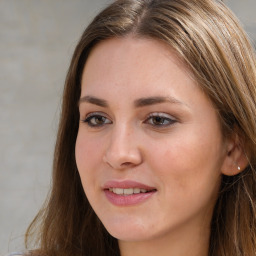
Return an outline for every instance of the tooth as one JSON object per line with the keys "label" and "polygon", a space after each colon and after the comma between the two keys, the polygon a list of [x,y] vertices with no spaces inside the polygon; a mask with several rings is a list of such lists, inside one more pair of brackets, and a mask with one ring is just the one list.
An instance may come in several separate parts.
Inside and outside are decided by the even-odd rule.
{"label": "tooth", "polygon": [[133,194],[133,188],[127,188],[129,189],[124,189],[124,193],[125,195],[129,195]]}
{"label": "tooth", "polygon": [[136,194],[140,193],[140,189],[138,188],[134,188],[133,191],[134,194]]}
{"label": "tooth", "polygon": [[146,193],[147,191],[146,189],[134,188],[129,188],[125,189],[121,188],[109,188],[109,192],[110,191],[116,194],[121,195],[129,195],[141,193]]}
{"label": "tooth", "polygon": [[120,188],[113,188],[113,192],[119,195],[124,194],[124,189]]}

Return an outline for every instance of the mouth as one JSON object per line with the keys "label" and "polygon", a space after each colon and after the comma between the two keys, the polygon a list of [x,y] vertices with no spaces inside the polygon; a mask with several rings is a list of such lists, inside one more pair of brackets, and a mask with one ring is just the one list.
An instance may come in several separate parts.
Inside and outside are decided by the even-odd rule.
{"label": "mouth", "polygon": [[121,195],[126,196],[135,194],[148,193],[156,191],[156,189],[152,189],[136,188],[111,188],[113,187],[107,189],[107,190],[117,195]]}
{"label": "mouth", "polygon": [[114,204],[115,206],[119,206],[121,207],[126,206],[137,205],[146,201],[153,197],[156,194],[157,190],[156,188],[134,181],[125,180],[127,181],[110,181],[105,184],[103,188],[103,190],[105,193],[106,197],[110,203]]}

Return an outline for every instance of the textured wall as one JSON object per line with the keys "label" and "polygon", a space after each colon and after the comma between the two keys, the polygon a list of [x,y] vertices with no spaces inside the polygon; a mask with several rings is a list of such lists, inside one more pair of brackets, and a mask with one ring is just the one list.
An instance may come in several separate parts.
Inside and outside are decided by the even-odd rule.
{"label": "textured wall", "polygon": [[[53,148],[55,139],[63,83],[72,52],[78,39],[86,24],[108,1],[94,0],[0,0],[0,256],[9,251],[22,249],[23,234],[26,227],[41,205],[49,187]],[[256,9],[256,0],[229,0],[228,3],[234,11],[243,21],[251,37],[256,41],[256,22],[254,13]]]}

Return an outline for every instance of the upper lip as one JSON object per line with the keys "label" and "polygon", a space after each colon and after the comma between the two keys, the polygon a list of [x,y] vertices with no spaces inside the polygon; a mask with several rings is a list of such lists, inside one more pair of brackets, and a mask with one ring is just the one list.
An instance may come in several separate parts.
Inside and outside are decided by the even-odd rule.
{"label": "upper lip", "polygon": [[103,186],[103,189],[116,188],[121,188],[125,189],[130,188],[138,188],[148,190],[156,190],[156,188],[139,182],[130,180],[119,181],[113,180],[109,180],[111,181],[107,181]]}

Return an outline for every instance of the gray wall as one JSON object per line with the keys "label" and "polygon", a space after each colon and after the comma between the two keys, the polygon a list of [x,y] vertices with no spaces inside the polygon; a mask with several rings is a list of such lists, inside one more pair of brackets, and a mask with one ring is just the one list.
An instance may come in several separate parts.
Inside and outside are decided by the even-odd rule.
{"label": "gray wall", "polygon": [[[0,256],[8,251],[23,250],[23,235],[26,227],[38,210],[44,199],[49,188],[52,157],[57,125],[63,83],[73,49],[86,24],[109,0],[96,0],[0,0],[0,131]],[[256,0],[228,0],[227,2],[234,11],[242,20],[252,39],[256,40],[256,21],[255,17]]]}

